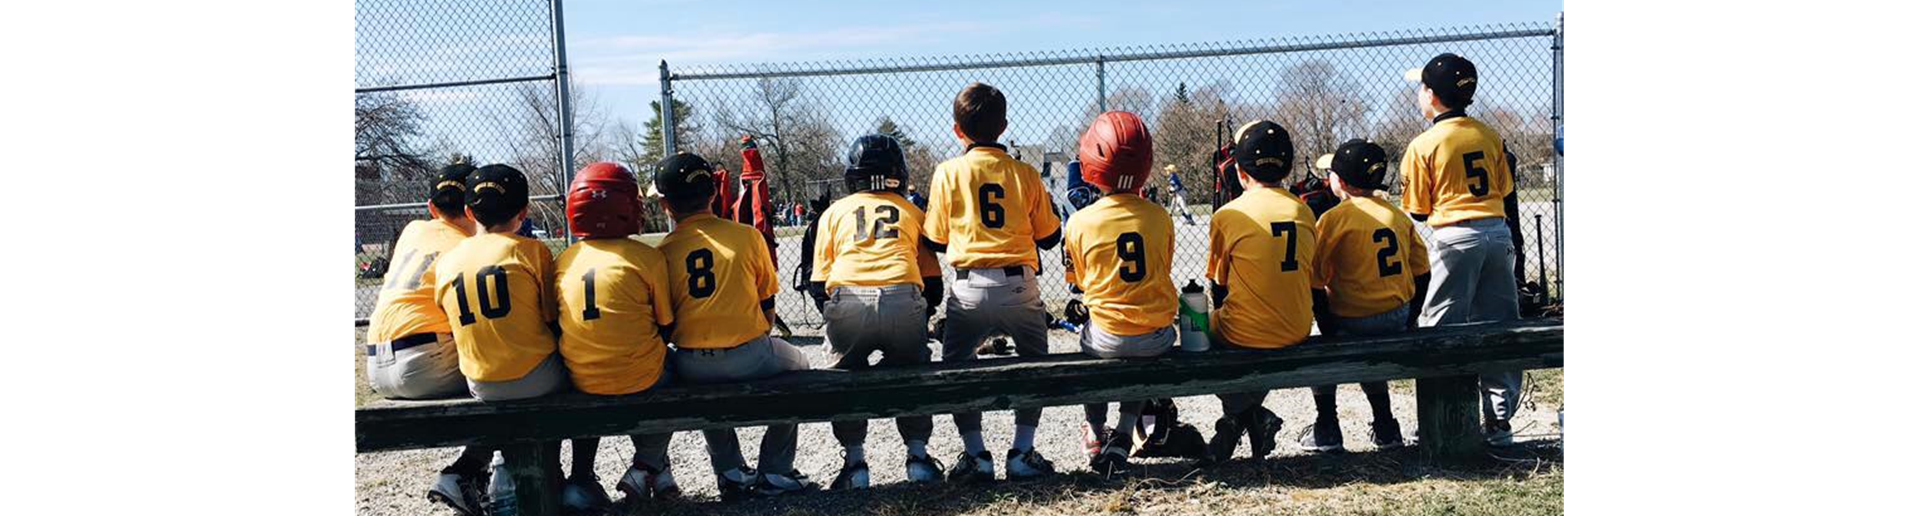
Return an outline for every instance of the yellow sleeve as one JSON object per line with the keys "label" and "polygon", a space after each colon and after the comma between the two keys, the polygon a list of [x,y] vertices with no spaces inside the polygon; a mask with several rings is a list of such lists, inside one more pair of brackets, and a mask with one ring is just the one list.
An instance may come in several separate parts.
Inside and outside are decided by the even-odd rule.
{"label": "yellow sleeve", "polygon": [[807,251],[813,253],[813,268],[811,272],[809,282],[826,282],[828,278],[828,273],[832,268],[832,264],[837,246],[833,245],[837,231],[835,223],[835,210],[829,206],[821,215],[816,228],[817,232],[814,239],[814,249]]}
{"label": "yellow sleeve", "polygon": [[1430,272],[1428,249],[1417,228],[1409,220],[1406,226],[1408,237],[1409,247],[1407,251],[1407,260],[1412,276],[1418,276]]}
{"label": "yellow sleeve", "polygon": [[928,203],[925,220],[923,224],[923,236],[929,240],[941,244],[948,244],[948,209],[946,205],[949,201],[950,192],[948,188],[946,177],[947,168],[943,166],[937,166],[929,184]]}
{"label": "yellow sleeve", "polygon": [[1051,202],[1051,197],[1038,177],[1038,173],[1027,167],[1029,182],[1026,189],[1028,197],[1026,204],[1033,231],[1033,238],[1040,239],[1050,236],[1062,229],[1062,224]]}
{"label": "yellow sleeve", "polygon": [[941,269],[933,251],[925,246],[919,244],[925,219],[925,213],[911,203],[903,203],[902,210],[910,222],[900,225],[902,236],[910,242],[914,254],[915,266],[921,278],[941,276]]}
{"label": "yellow sleeve", "polygon": [[769,253],[768,242],[758,233],[754,231],[752,243],[747,246],[751,250],[754,267],[754,277],[760,288],[759,292],[760,298],[755,301],[760,301],[773,298],[779,291],[779,284],[776,271]]}
{"label": "yellow sleeve", "polygon": [[1410,214],[1427,215],[1432,213],[1432,171],[1429,162],[1413,145],[1409,145],[1403,157],[1400,169],[1403,183],[1402,200],[1402,208]]}
{"label": "yellow sleeve", "polygon": [[1064,277],[1067,284],[1084,290],[1086,288],[1078,284],[1077,265],[1084,259],[1081,255],[1081,248],[1074,234],[1064,234],[1063,248],[1064,268]]}
{"label": "yellow sleeve", "polygon": [[1335,268],[1327,264],[1331,264],[1331,256],[1338,240],[1335,220],[1337,216],[1321,217],[1316,224],[1316,247],[1312,263],[1322,265],[1314,268],[1311,276],[1313,288],[1325,288],[1330,284]]}
{"label": "yellow sleeve", "polygon": [[555,277],[558,273],[554,258],[551,252],[542,241],[534,240],[533,245],[534,249],[529,250],[531,255],[535,278],[540,284],[541,310],[542,320],[548,322],[557,321],[559,312],[558,305],[558,296]]}
{"label": "yellow sleeve", "polygon": [[[1231,243],[1223,225],[1220,213],[1216,211],[1216,216],[1212,217],[1210,223],[1207,270],[1206,275],[1208,279],[1216,283],[1226,284],[1231,250]],[[1230,217],[1233,212],[1226,212]]]}
{"label": "yellow sleeve", "polygon": [[671,305],[671,294],[668,284],[667,264],[663,253],[650,249],[643,254],[642,273],[651,302],[654,320],[657,325],[670,325],[675,322],[674,311]]}

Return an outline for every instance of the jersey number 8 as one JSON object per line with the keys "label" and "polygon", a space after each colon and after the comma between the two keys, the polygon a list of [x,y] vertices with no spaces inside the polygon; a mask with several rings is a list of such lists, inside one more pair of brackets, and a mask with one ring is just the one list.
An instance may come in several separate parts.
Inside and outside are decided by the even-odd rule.
{"label": "jersey number 8", "polygon": [[697,299],[710,297],[716,291],[716,277],[712,270],[714,265],[714,256],[710,249],[703,248],[694,251],[687,256],[685,263],[688,275],[687,282],[689,292],[692,297]]}

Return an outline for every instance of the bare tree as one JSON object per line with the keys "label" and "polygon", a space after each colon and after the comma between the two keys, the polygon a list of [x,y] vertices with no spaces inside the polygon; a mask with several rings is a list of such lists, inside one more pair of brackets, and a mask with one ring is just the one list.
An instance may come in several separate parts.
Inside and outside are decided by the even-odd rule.
{"label": "bare tree", "polygon": [[1327,61],[1313,60],[1291,66],[1282,72],[1275,115],[1275,120],[1288,130],[1292,137],[1298,161],[1296,171],[1310,166],[1321,155],[1332,152],[1344,139],[1362,136],[1367,129],[1366,116],[1371,109],[1358,84],[1342,70]]}
{"label": "bare tree", "polygon": [[417,201],[425,197],[424,180],[431,176],[435,162],[430,151],[419,146],[418,141],[423,135],[424,116],[415,104],[400,96],[381,94],[362,94],[355,97],[355,160],[356,204],[365,205]]}
{"label": "bare tree", "polygon": [[[506,141],[507,161],[528,176],[530,194],[535,196],[565,193],[567,179],[576,165],[615,158],[618,139],[632,137],[620,133],[608,120],[595,95],[584,89],[571,89],[574,154],[572,163],[563,168],[559,162],[561,128],[558,103],[553,89],[544,84],[522,83],[512,90],[514,102],[507,112],[493,114],[494,119],[518,136]],[[551,229],[556,235],[564,224],[564,202],[533,202],[530,216],[538,227]]]}
{"label": "bare tree", "polygon": [[761,78],[755,82],[747,105],[735,106],[722,103],[713,106],[712,121],[726,135],[751,135],[758,141],[769,168],[769,181],[775,189],[772,196],[783,201],[799,200],[804,195],[805,186],[811,181],[838,177],[839,155],[842,137],[817,104],[807,96],[801,83],[791,79]]}
{"label": "bare tree", "polygon": [[[1210,189],[1212,184],[1211,157],[1216,147],[1216,125],[1227,113],[1228,107],[1222,98],[1223,84],[1216,82],[1190,89],[1182,82],[1174,93],[1160,103],[1160,110],[1155,122],[1153,131],[1156,163],[1156,172],[1168,165],[1175,166],[1187,188],[1197,191],[1203,187]],[[1164,173],[1156,173],[1156,184],[1165,184]],[[1189,200],[1198,200],[1198,196],[1189,195]]]}

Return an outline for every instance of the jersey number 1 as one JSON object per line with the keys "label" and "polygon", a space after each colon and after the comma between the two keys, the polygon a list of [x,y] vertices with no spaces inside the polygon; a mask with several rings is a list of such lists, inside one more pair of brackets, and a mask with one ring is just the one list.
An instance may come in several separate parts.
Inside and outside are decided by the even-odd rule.
{"label": "jersey number 1", "polygon": [[596,291],[595,278],[597,271],[596,267],[585,272],[581,278],[584,284],[585,308],[582,310],[581,317],[583,321],[590,320],[595,320],[601,317],[601,312],[596,303]]}

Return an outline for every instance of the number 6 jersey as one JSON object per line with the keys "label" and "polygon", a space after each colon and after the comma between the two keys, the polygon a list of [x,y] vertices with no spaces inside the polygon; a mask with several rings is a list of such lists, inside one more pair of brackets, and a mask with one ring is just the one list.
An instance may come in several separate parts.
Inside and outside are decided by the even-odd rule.
{"label": "number 6 jersey", "polygon": [[1142,335],[1171,325],[1177,312],[1177,292],[1170,277],[1174,248],[1173,224],[1165,209],[1136,195],[1123,193],[1105,196],[1077,212],[1068,220],[1064,241],[1067,260],[1066,280],[1082,290],[1091,321],[1105,332],[1120,336]]}
{"label": "number 6 jersey", "polygon": [[998,144],[978,144],[961,156],[940,163],[931,177],[924,235],[928,240],[947,246],[946,258],[953,267],[962,269],[993,268],[1022,265],[1039,269],[1037,241],[1053,237],[1062,226],[1038,172],[1033,167],[1010,156]]}

